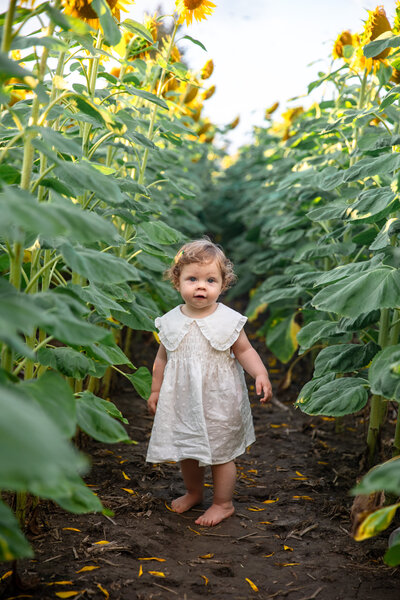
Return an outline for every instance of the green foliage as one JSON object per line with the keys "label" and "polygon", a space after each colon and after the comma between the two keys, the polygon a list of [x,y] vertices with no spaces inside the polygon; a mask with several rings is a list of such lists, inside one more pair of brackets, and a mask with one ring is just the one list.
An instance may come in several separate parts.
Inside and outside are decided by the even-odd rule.
{"label": "green foliage", "polygon": [[[208,147],[198,142],[191,128],[195,121],[183,113],[177,97],[165,95],[163,83],[171,71],[178,80],[188,78],[187,67],[167,63],[167,49],[156,43],[147,27],[130,19],[118,25],[105,0],[93,0],[91,7],[98,15],[101,28],[96,31],[79,19],[65,14],[49,2],[34,8],[16,6],[9,31],[3,31],[5,52],[0,55],[0,100],[2,104],[0,131],[0,396],[0,489],[51,499],[70,512],[104,511],[100,501],[79,476],[87,470],[88,462],[71,444],[78,428],[102,443],[132,442],[124,429],[125,418],[108,398],[111,373],[119,371],[145,400],[150,393],[151,375],[146,367],[133,365],[129,356],[127,329],[153,331],[155,317],[176,305],[176,292],[162,280],[162,274],[173,258],[178,244],[205,231],[198,216],[203,208],[200,199],[214,165],[207,161]],[[33,555],[7,506],[0,504],[0,561]],[[17,23],[34,19],[38,13],[50,27],[18,29]],[[108,63],[113,45],[117,53],[126,50],[119,60],[120,75],[114,76]],[[139,60],[131,49],[137,43],[152,47],[152,55]],[[14,59],[9,50],[21,50],[22,60]],[[121,32],[130,33],[121,45]],[[171,37],[171,51],[177,27]]]}

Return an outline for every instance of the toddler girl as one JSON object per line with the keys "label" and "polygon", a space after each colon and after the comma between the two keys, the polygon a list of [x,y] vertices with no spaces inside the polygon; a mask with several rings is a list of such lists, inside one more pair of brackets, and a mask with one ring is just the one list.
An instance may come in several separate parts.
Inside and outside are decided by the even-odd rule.
{"label": "toddler girl", "polygon": [[243,329],[246,317],[218,302],[219,295],[235,281],[231,263],[220,248],[207,239],[186,243],[178,253],[167,275],[185,302],[155,320],[161,342],[154,364],[152,388],[148,403],[149,410],[155,417],[146,460],[153,463],[172,461],[180,461],[186,494],[172,501],[172,509],[180,514],[202,501],[204,472],[205,465],[211,465],[213,480],[213,502],[211,507],[195,521],[198,525],[213,526],[234,513],[232,500],[236,478],[235,458],[244,452],[255,439],[243,368],[255,379],[256,392],[264,403],[271,398],[272,390],[267,371],[258,354],[251,345]]}

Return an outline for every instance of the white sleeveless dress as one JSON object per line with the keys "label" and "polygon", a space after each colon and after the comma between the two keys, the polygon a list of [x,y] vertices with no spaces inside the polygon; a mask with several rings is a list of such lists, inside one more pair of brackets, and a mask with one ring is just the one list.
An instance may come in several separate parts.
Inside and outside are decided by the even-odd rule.
{"label": "white sleeveless dress", "polygon": [[195,319],[182,314],[181,305],[155,320],[161,341],[166,349],[167,361],[147,454],[146,460],[153,463],[194,459],[202,466],[227,463],[246,451],[246,447],[256,441],[243,369],[231,352],[231,347],[237,339],[247,319],[239,313],[219,303],[213,314],[200,319]]}

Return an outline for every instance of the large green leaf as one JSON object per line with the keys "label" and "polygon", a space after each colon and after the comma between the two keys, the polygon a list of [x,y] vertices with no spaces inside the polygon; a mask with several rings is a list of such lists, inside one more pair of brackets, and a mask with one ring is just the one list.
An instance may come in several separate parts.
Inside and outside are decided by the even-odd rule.
{"label": "large green leaf", "polygon": [[398,208],[399,202],[396,196],[393,192],[390,187],[378,187],[365,190],[358,196],[357,201],[344,210],[344,218],[356,221],[364,221],[368,223],[374,223],[380,220]]}
{"label": "large green leaf", "polygon": [[76,305],[72,304],[70,299],[66,294],[57,293],[57,289],[54,291],[39,293],[31,296],[36,308],[40,309],[40,315],[35,321],[37,326],[42,327],[45,331],[65,344],[76,346],[87,344],[104,339],[108,334],[107,329],[92,324],[84,319],[80,316],[76,316]]}
{"label": "large green leaf", "polygon": [[311,301],[315,308],[353,317],[380,308],[394,308],[399,306],[400,288],[400,271],[386,266],[381,267],[362,273],[352,275],[321,290]]}
{"label": "large green leaf", "polygon": [[87,243],[103,241],[110,245],[121,245],[124,241],[114,226],[109,222],[95,213],[83,210],[69,201],[59,202],[52,204],[40,203],[26,191],[9,187],[0,196],[0,209],[2,216],[0,223],[0,234],[10,239],[19,238],[19,230],[47,238],[53,238],[59,236],[64,236],[71,240]]}
{"label": "large green leaf", "polygon": [[314,377],[320,377],[328,372],[345,373],[355,371],[367,367],[370,362],[379,350],[379,346],[373,342],[370,342],[365,345],[361,344],[343,344],[332,346],[328,346],[320,351],[315,362],[314,373]]}
{"label": "large green leaf", "polygon": [[266,332],[266,342],[268,347],[279,360],[284,363],[287,363],[293,355],[298,346],[296,335],[300,328],[294,319],[296,315],[296,313],[285,318],[273,318]]}
{"label": "large green leaf", "polygon": [[70,386],[61,376],[54,372],[47,371],[37,380],[26,381],[20,384],[19,388],[30,395],[41,407],[46,414],[59,428],[63,437],[70,438],[74,435],[76,428],[76,416],[75,399]]}
{"label": "large green leaf", "polygon": [[41,408],[17,387],[12,387],[0,385],[0,487],[5,490],[26,491],[36,494],[42,488],[50,486],[57,491],[68,487],[67,477],[75,477],[77,472],[86,470],[88,464],[86,459],[77,453],[73,448],[60,434],[60,430]]}
{"label": "large green leaf", "polygon": [[77,419],[79,427],[89,435],[99,441],[106,443],[130,442],[130,439],[122,425],[110,415],[103,402],[92,394],[81,395],[76,404],[77,412]]}
{"label": "large green leaf", "polygon": [[21,531],[18,525],[17,520],[12,511],[4,502],[0,501],[0,562],[13,560],[23,558],[30,558],[34,556],[33,550]]}
{"label": "large green leaf", "polygon": [[93,393],[87,390],[80,393],[78,397],[85,398],[89,402],[93,402],[97,406],[101,407],[104,411],[112,417],[119,420],[124,423],[128,425],[128,419],[124,418],[122,414],[113,402],[94,395]]}
{"label": "large green leaf", "polygon": [[68,244],[63,244],[60,248],[65,261],[72,270],[83,276],[93,282],[106,283],[120,283],[126,281],[140,281],[140,275],[137,269],[118,256],[105,252],[100,252],[92,249],[80,247],[73,247]]}
{"label": "large green leaf", "polygon": [[101,26],[103,30],[105,38],[110,46],[113,46],[118,44],[121,38],[121,34],[112,14],[109,6],[106,0],[92,0],[90,7],[95,11],[99,18]]}
{"label": "large green leaf", "polygon": [[396,47],[400,46],[400,36],[393,35],[392,31],[387,31],[382,34],[376,39],[369,43],[363,48],[364,54],[367,58],[377,57],[382,51],[392,47]]}
{"label": "large green leaf", "polygon": [[296,404],[307,414],[314,415],[323,415],[337,417],[357,412],[362,409],[366,405],[368,398],[368,381],[361,378],[352,378],[346,377],[333,380],[321,386],[311,394],[310,398],[304,398],[301,391],[300,396]]}
{"label": "large green leaf", "polygon": [[325,272],[318,277],[315,282],[314,287],[333,283],[351,275],[371,270],[381,264],[383,254],[380,254],[373,257],[371,260],[359,262],[354,262],[339,266]]}
{"label": "large green leaf", "polygon": [[393,519],[400,504],[400,503],[388,506],[379,509],[367,515],[365,519],[360,523],[353,537],[357,541],[362,541],[378,534],[389,526]]}
{"label": "large green leaf", "polygon": [[157,316],[152,309],[141,305],[134,301],[129,304],[121,303],[125,309],[124,311],[114,310],[112,312],[113,317],[125,325],[134,330],[153,331],[154,329],[154,318]]}
{"label": "large green leaf", "polygon": [[319,319],[307,324],[297,333],[297,339],[301,347],[301,352],[311,347],[318,342],[328,340],[333,338],[339,341],[349,341],[350,335],[343,339],[338,340],[337,337],[342,335],[343,331],[338,331],[337,327],[338,323],[334,321],[321,320]]}
{"label": "large green leaf", "polygon": [[104,509],[98,497],[88,488],[83,480],[79,477],[70,478],[67,492],[59,495],[56,493],[52,494],[51,499],[62,507],[63,509],[73,513],[79,514],[91,512],[99,512],[108,513],[107,509]]}
{"label": "large green leaf", "polygon": [[114,338],[111,334],[100,342],[96,342],[84,348],[87,354],[96,360],[103,362],[110,365],[117,365],[126,364],[132,368],[134,368],[130,360],[119,347],[115,342]]}
{"label": "large green leaf", "polygon": [[112,177],[103,173],[100,164],[98,169],[96,163],[90,163],[83,159],[82,161],[73,163],[64,161],[56,167],[55,172],[68,187],[71,183],[81,190],[81,194],[85,190],[89,190],[95,192],[99,198],[106,202],[111,196],[113,199],[113,203],[123,203],[123,198],[119,187]]}
{"label": "large green leaf", "polygon": [[135,34],[135,35],[147,40],[153,45],[154,41],[148,29],[142,24],[132,19],[125,19],[122,24],[123,28],[127,29],[130,32]]}
{"label": "large green leaf", "polygon": [[360,160],[346,170],[343,175],[343,182],[350,182],[382,174],[389,174],[398,169],[400,165],[400,156],[397,152],[392,154],[385,154],[375,158],[368,157]]}
{"label": "large green leaf", "polygon": [[388,399],[400,402],[400,379],[398,372],[400,361],[400,344],[393,346],[389,346],[377,354],[370,367],[368,375],[371,387],[371,391],[375,394],[380,395]]}
{"label": "large green leaf", "polygon": [[400,219],[394,217],[389,219],[388,219],[381,229],[379,233],[369,247],[370,250],[380,250],[390,245],[392,236],[398,234],[400,230]]}
{"label": "large green leaf", "polygon": [[63,375],[76,379],[83,379],[87,374],[96,375],[96,369],[93,361],[82,353],[69,347],[59,347],[57,348],[41,348],[38,352],[38,360],[42,365],[49,366],[58,371]]}
{"label": "large green leaf", "polygon": [[146,222],[141,222],[139,229],[144,231],[152,243],[157,244],[168,245],[176,243],[183,240],[183,234],[165,223],[161,221],[150,221]]}
{"label": "large green leaf", "polygon": [[353,495],[362,494],[368,494],[382,490],[389,493],[400,495],[400,457],[397,457],[373,468],[365,475],[361,481],[351,492]]}
{"label": "large green leaf", "polygon": [[151,390],[152,378],[150,371],[145,367],[141,367],[132,374],[124,374],[130,380],[138,394],[143,398],[147,400],[150,395]]}

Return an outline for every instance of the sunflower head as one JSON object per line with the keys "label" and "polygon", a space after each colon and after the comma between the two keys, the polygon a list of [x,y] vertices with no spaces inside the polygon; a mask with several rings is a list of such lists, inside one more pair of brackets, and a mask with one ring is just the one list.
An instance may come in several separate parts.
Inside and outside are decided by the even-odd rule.
{"label": "sunflower head", "polygon": [[337,38],[334,44],[333,50],[332,51],[332,55],[334,59],[344,58],[344,46],[355,46],[360,41],[357,35],[353,36],[349,30],[345,30]]}
{"label": "sunflower head", "polygon": [[185,20],[187,26],[191,25],[194,17],[198,22],[207,18],[207,16],[211,15],[216,5],[208,0],[176,0],[175,4],[176,10],[178,13],[178,23],[182,24]]}
{"label": "sunflower head", "polygon": [[236,128],[238,125],[240,121],[240,117],[238,115],[228,126],[231,130]]}
{"label": "sunflower head", "polygon": [[[368,11],[368,19],[367,19],[361,41],[362,45],[365,45],[374,40],[386,31],[391,31],[391,26],[386,16],[385,10],[382,6],[378,6],[374,11]],[[381,60],[387,57],[390,52],[390,48],[388,48],[372,58],[375,60]]]}
{"label": "sunflower head", "polygon": [[[92,0],[62,0],[62,5],[63,3],[65,13],[78,18],[86,22],[95,29],[99,29],[99,20],[97,14],[91,6]],[[120,18],[120,10],[126,10],[125,4],[132,4],[134,0],[106,0],[107,3],[112,13],[119,22]]]}
{"label": "sunflower head", "polygon": [[203,80],[208,79],[212,75],[214,68],[214,64],[212,59],[209,59],[205,64],[201,71],[201,77]]}
{"label": "sunflower head", "polygon": [[203,100],[206,100],[212,97],[215,92],[216,88],[215,84],[214,86],[213,84],[210,88],[203,93]]}
{"label": "sunflower head", "polygon": [[275,102],[275,103],[265,110],[265,117],[266,119],[270,119],[272,114],[277,110],[279,106],[279,102]]}

